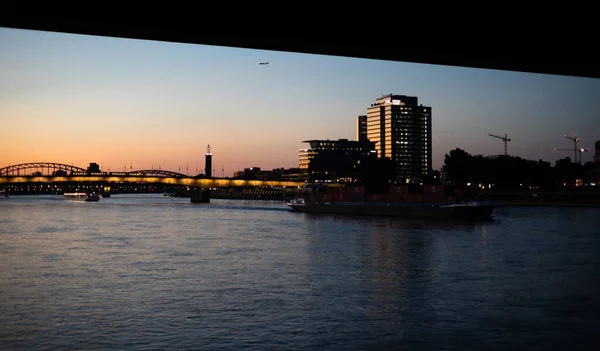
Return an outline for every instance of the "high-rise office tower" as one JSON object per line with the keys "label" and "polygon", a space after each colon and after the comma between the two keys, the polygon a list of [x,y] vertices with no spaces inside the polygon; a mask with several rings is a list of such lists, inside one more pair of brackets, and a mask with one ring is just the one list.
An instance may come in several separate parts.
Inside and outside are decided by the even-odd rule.
{"label": "high-rise office tower", "polygon": [[600,140],[599,140],[595,142],[595,147],[594,162],[596,162],[600,163]]}
{"label": "high-rise office tower", "polygon": [[404,183],[419,182],[432,171],[431,107],[419,105],[417,97],[389,94],[377,99],[367,110],[366,124],[367,136],[370,142],[375,142],[375,147],[379,158],[387,158],[393,161],[396,166],[397,181]]}
{"label": "high-rise office tower", "polygon": [[210,145],[207,146],[207,151],[205,155],[205,176],[209,178],[212,177],[212,154],[210,150]]}

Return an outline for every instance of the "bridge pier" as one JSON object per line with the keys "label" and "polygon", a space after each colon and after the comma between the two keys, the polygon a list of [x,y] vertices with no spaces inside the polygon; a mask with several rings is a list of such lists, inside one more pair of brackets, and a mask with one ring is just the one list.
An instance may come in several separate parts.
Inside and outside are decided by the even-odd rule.
{"label": "bridge pier", "polygon": [[194,188],[190,190],[191,195],[191,199],[190,199],[192,203],[210,203],[210,189],[196,188]]}
{"label": "bridge pier", "polygon": [[111,187],[107,185],[106,184],[103,188],[102,193],[102,197],[107,198],[105,197],[110,197],[111,193]]}

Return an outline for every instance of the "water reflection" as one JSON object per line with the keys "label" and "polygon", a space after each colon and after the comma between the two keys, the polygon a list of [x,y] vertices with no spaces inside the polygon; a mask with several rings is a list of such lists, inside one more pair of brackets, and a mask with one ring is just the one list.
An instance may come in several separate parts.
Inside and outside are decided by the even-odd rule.
{"label": "water reflection", "polygon": [[320,223],[326,220],[333,223],[351,223],[371,225],[375,225],[382,228],[424,229],[457,230],[472,230],[482,224],[488,224],[496,222],[494,218],[474,221],[453,219],[408,218],[400,217],[384,217],[354,216],[350,215],[332,214],[294,213],[308,223],[312,222],[316,222]]}
{"label": "water reflection", "polygon": [[[434,278],[434,268],[431,261],[433,236],[428,230],[421,229],[427,227],[425,222],[396,221],[388,218],[369,218],[334,216],[310,216],[306,218],[310,226],[320,222],[321,232],[312,234],[307,249],[311,256],[311,270],[314,275],[311,281],[314,293],[326,298],[311,307],[315,310],[327,311],[327,315],[319,316],[336,322],[332,326],[336,332],[343,333],[360,332],[365,339],[365,345],[374,346],[375,340],[388,343],[405,342],[417,342],[423,335],[425,318],[434,314],[429,302],[424,295],[424,290]],[[318,304],[326,301],[338,306],[339,310],[333,310],[328,306]],[[321,275],[324,270],[330,271],[326,277]],[[323,228],[333,228],[333,230],[322,232]]]}
{"label": "water reflection", "polygon": [[482,225],[481,228],[481,234],[482,242],[484,245],[487,244],[487,227],[484,225]]}

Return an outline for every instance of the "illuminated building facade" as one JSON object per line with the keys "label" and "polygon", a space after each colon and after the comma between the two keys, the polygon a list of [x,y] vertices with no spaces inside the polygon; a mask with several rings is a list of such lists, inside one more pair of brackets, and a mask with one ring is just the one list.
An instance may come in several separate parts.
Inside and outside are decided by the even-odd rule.
{"label": "illuminated building facade", "polygon": [[307,179],[301,179],[298,168],[275,168],[271,170],[263,170],[259,167],[249,167],[239,171],[234,172],[234,178],[238,179],[255,180],[278,180],[299,181],[303,181]]}
{"label": "illuminated building facade", "polygon": [[308,180],[309,166],[311,157],[314,156],[314,151],[311,150],[307,148],[303,149],[299,149],[299,172],[302,178],[304,178],[307,182]]}
{"label": "illuminated building facade", "polygon": [[374,143],[367,141],[352,141],[347,139],[331,140],[308,140],[302,142],[309,143],[310,148],[299,150],[299,168],[300,174],[310,182],[353,182],[359,178],[361,163],[366,163],[369,157],[376,157],[375,148]]}
{"label": "illuminated building facade", "polygon": [[396,167],[397,181],[403,183],[421,182],[432,170],[432,156],[431,107],[419,105],[417,97],[389,94],[377,99],[367,110],[366,125],[366,132],[368,140],[375,143],[378,158],[387,158],[395,162]]}

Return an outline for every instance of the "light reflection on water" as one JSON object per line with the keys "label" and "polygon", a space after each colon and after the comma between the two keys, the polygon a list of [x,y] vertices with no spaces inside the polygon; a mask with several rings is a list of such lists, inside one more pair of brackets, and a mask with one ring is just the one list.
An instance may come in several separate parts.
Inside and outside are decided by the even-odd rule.
{"label": "light reflection on water", "polygon": [[147,195],[116,195],[94,203],[64,201],[60,196],[14,196],[0,203],[0,345],[7,350],[96,349],[331,349],[408,347],[412,349],[446,347],[462,349],[504,349],[547,346],[576,348],[596,339],[599,287],[600,218],[598,209],[500,208],[493,223],[437,223],[384,218],[368,218],[290,213],[282,202],[229,200],[214,200],[209,204],[190,204],[189,199]]}

